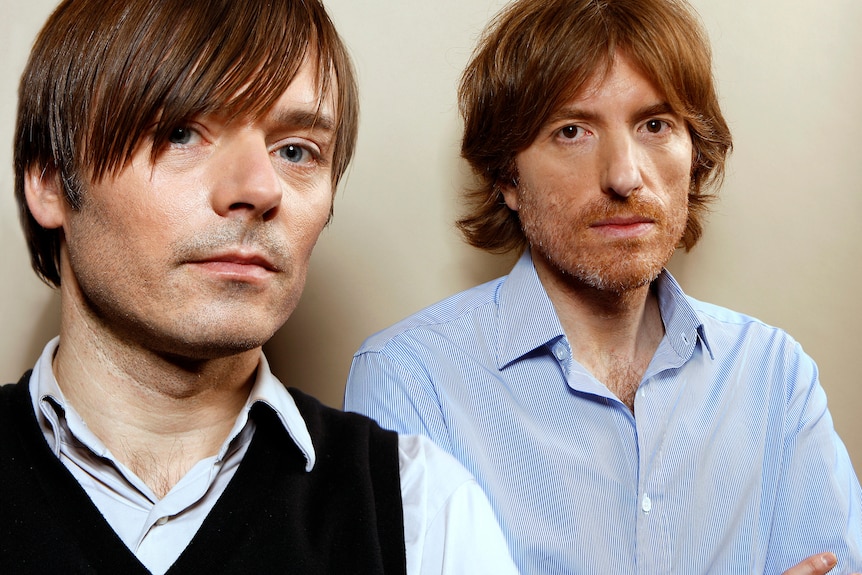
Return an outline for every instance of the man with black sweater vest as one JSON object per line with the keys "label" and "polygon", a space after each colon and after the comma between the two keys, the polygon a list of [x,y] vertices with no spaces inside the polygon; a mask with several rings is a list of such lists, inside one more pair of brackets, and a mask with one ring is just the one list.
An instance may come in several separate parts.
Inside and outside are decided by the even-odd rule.
{"label": "man with black sweater vest", "polygon": [[269,370],[260,348],[290,316],[302,291],[311,250],[331,215],[334,190],[352,155],[356,136],[358,98],[349,56],[319,0],[66,0],[55,10],[38,37],[21,81],[15,143],[16,196],[35,271],[61,294],[61,331],[18,384],[0,387],[0,573],[516,573],[485,496],[467,472],[427,440],[386,432],[364,417],[329,409],[299,392],[285,389]]}

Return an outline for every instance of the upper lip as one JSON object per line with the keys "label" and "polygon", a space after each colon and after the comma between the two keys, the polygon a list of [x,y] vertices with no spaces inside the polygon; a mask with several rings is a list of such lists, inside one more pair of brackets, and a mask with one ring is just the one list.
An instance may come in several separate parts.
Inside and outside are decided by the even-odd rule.
{"label": "upper lip", "polygon": [[279,271],[279,267],[269,258],[255,251],[243,250],[232,250],[205,256],[195,260],[197,263],[220,262],[231,263],[245,265],[255,265],[274,272]]}

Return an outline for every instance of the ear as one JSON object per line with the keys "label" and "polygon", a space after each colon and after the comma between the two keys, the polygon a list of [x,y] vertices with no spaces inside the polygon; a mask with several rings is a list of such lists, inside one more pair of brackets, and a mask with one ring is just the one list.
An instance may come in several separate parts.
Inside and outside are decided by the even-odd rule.
{"label": "ear", "polygon": [[511,210],[516,212],[519,210],[518,189],[519,182],[514,176],[500,181],[498,185],[501,193],[506,204]]}
{"label": "ear", "polygon": [[54,229],[62,227],[66,222],[68,207],[58,173],[54,170],[42,170],[37,165],[30,168],[25,176],[24,188],[26,200],[30,211],[34,218],[43,228]]}

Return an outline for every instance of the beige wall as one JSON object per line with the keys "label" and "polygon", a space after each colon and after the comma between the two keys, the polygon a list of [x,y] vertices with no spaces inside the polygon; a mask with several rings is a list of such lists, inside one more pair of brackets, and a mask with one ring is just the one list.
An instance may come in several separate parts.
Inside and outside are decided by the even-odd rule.
{"label": "beige wall", "polygon": [[[862,278],[862,108],[857,102],[862,89],[862,4],[857,0],[695,0],[712,38],[722,102],[736,140],[725,186],[701,244],[690,255],[677,257],[671,267],[693,296],[741,310],[789,330],[818,361],[836,425],[859,469],[862,465],[862,396],[853,327],[862,319],[862,304],[854,291]],[[305,295],[294,317],[266,349],[276,371],[287,384],[308,389],[330,404],[338,405],[353,351],[367,335],[447,295],[505,272],[510,260],[483,255],[461,244],[452,224],[459,211],[458,192],[469,177],[457,156],[459,125],[455,107],[456,79],[484,22],[503,4],[502,0],[328,0],[331,13],[354,53],[364,99],[359,152],[336,201],[336,219],[318,243]],[[6,327],[0,347],[0,376],[10,382],[32,363],[45,340],[57,330],[57,299],[31,274],[13,203],[9,153],[17,77],[35,32],[53,5],[53,0],[0,0],[5,15],[0,24],[5,46],[0,62],[0,141],[7,159],[0,163],[0,249],[4,269],[0,277],[0,314]]]}

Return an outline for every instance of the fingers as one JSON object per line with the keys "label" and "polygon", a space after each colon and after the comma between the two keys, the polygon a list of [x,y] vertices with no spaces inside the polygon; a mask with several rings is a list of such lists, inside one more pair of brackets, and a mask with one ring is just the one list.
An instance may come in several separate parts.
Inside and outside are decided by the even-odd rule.
{"label": "fingers", "polygon": [[824,552],[807,558],[799,564],[784,572],[784,575],[826,575],[837,563],[837,559],[833,553],[829,552]]}

